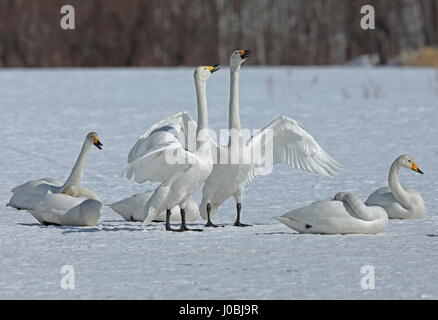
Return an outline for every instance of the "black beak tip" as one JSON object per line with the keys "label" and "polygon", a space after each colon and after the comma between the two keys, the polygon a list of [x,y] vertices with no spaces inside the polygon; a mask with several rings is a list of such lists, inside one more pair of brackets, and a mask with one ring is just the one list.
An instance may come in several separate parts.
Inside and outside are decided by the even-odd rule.
{"label": "black beak tip", "polygon": [[422,170],[418,169],[418,171],[417,172],[421,174],[424,174]]}
{"label": "black beak tip", "polygon": [[98,142],[94,144],[97,148],[101,150],[103,145],[102,143]]}
{"label": "black beak tip", "polygon": [[242,56],[243,59],[249,58],[251,56],[252,52],[252,50],[248,49],[246,50],[245,50],[243,55]]}
{"label": "black beak tip", "polygon": [[211,73],[218,72],[216,71],[220,70],[220,65],[219,64],[215,64],[214,66],[213,64],[213,70],[212,68]]}

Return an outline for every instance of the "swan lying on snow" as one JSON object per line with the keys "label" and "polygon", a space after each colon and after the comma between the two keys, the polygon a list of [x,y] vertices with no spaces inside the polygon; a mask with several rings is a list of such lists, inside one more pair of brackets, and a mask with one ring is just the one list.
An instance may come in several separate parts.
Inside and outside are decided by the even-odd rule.
{"label": "swan lying on snow", "polygon": [[81,181],[83,176],[87,154],[93,145],[99,149],[103,146],[95,132],[90,132],[86,137],[80,153],[68,179],[64,183],[48,178],[29,181],[12,189],[13,195],[9,201],[8,206],[21,210],[26,210],[32,214],[40,223],[60,225],[89,226],[97,224],[100,218],[100,213],[101,205],[100,198],[92,191],[81,186]]}
{"label": "swan lying on snow", "polygon": [[96,226],[101,217],[100,211],[103,203],[95,200],[79,198],[61,194],[54,194],[50,193],[41,198],[39,202],[35,203],[32,209],[27,209],[41,224],[48,225],[53,225],[84,226]]}
{"label": "swan lying on snow", "polygon": [[366,206],[356,195],[349,193],[338,193],[333,200],[315,202],[309,206],[291,211],[282,216],[273,218],[294,230],[301,233],[328,234],[376,234],[384,231],[388,221],[388,217],[384,209],[378,206]]}
{"label": "swan lying on snow", "polygon": [[418,219],[425,218],[427,215],[426,209],[423,198],[421,196],[417,191],[410,189],[406,189],[401,186],[399,182],[398,175],[400,168],[405,168],[410,169],[418,173],[423,174],[410,155],[402,155],[393,162],[388,177],[388,183],[389,187],[384,187],[380,188],[370,195],[365,203],[368,205],[377,205],[384,208],[390,218],[401,219]]}
{"label": "swan lying on snow", "polygon": [[390,170],[388,179],[389,187],[384,187],[377,190],[370,196],[364,204],[361,200],[351,193],[338,193],[332,201],[318,201],[307,207],[302,208],[289,212],[282,216],[274,218],[296,231],[303,233],[339,234],[358,233],[378,233],[384,231],[387,224],[388,218],[398,218],[405,219],[422,218],[426,216],[426,210],[424,202],[420,194],[414,190],[408,189],[404,189],[400,184],[398,178],[398,173],[401,168],[408,168],[418,173],[423,174],[410,155],[400,155],[393,163]]}
{"label": "swan lying on snow", "polygon": [[[139,221],[143,222],[145,219],[145,214],[144,209],[148,200],[149,200],[153,193],[154,192],[144,192],[125,199],[112,204],[108,205],[111,209],[123,217],[126,221]],[[186,203],[185,214],[186,212],[186,221],[196,221],[200,215],[199,210],[198,204],[191,198],[189,198]],[[176,206],[171,210],[170,221],[175,222],[181,222],[180,210],[180,206]],[[164,210],[156,217],[154,221],[165,222],[166,220],[166,211]]]}

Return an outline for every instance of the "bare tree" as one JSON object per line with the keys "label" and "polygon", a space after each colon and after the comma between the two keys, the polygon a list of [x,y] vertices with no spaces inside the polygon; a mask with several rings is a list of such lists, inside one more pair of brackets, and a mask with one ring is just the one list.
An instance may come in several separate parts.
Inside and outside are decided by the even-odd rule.
{"label": "bare tree", "polygon": [[[61,17],[60,9],[66,0],[0,0],[0,66],[14,67],[55,66],[136,66],[193,65],[218,62],[227,63],[229,53],[234,49],[247,48],[256,49],[252,64],[341,64],[358,55],[375,53],[380,57],[381,63],[385,63],[405,49],[416,49],[422,46],[438,46],[438,0],[258,0],[129,0],[70,0],[76,11],[76,30],[61,30],[59,23]],[[366,4],[374,5],[376,12],[376,30],[368,31],[360,29],[360,8]]]}

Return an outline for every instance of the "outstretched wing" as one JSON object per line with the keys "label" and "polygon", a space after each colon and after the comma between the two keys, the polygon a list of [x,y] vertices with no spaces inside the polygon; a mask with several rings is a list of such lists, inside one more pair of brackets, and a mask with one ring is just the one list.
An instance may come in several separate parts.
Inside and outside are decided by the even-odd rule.
{"label": "outstretched wing", "polygon": [[338,173],[342,168],[340,164],[330,156],[298,122],[285,116],[282,116],[272,122],[262,130],[253,136],[248,142],[248,146],[252,152],[253,157],[259,153],[264,152],[262,158],[269,161],[252,161],[252,167],[247,177],[247,182],[264,173],[271,170],[273,165],[280,163],[285,163],[295,168],[318,174],[325,176],[331,177]]}
{"label": "outstretched wing", "polygon": [[196,124],[187,112],[180,112],[156,123],[145,132],[138,140],[128,155],[128,165],[124,172],[128,179],[134,178],[137,183],[142,183],[146,181],[159,182],[165,181],[179,171],[185,170],[187,166],[195,160],[195,156],[194,151],[196,147]]}
{"label": "outstretched wing", "polygon": [[[175,135],[178,140],[183,146],[188,147],[189,142],[196,141],[196,129],[197,125],[196,123],[187,112],[180,112],[156,123],[149,128],[138,140],[131,150],[128,156],[128,165],[141,157],[156,143],[156,139],[153,139],[153,134],[156,133],[168,131]],[[193,149],[186,149],[189,150],[193,152]]]}

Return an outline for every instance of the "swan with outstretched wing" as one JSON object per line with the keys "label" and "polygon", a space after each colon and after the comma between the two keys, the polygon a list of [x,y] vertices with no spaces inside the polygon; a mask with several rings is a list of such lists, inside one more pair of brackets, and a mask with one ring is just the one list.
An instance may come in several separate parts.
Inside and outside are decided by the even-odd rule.
{"label": "swan with outstretched wing", "polygon": [[[161,183],[147,202],[144,210],[145,214],[144,226],[157,219],[161,212],[166,211],[166,230],[173,231],[184,231],[189,230],[186,225],[185,212],[188,200],[195,191],[200,187],[211,172],[213,164],[211,149],[211,141],[208,128],[208,115],[206,95],[206,84],[212,73],[216,72],[220,68],[216,65],[196,68],[194,75],[196,88],[198,109],[198,123],[196,124],[187,113],[179,113],[155,124],[139,139],[132,149],[128,157],[128,165],[125,171],[128,179],[134,178],[137,183],[149,181]],[[181,214],[181,229],[175,230],[170,227],[170,219],[171,211],[175,206],[179,206]]]}
{"label": "swan with outstretched wing", "polygon": [[134,178],[137,183],[143,183],[147,181],[157,182],[161,182],[166,180],[184,167],[184,165],[175,165],[167,162],[165,158],[165,150],[182,148],[182,149],[193,152],[196,145],[196,132],[197,124],[187,112],[179,112],[163,120],[156,123],[141,136],[131,150],[128,156],[128,165],[125,172],[128,179]]}
{"label": "swan with outstretched wing", "polygon": [[[239,82],[241,65],[251,54],[251,50],[237,50],[230,56],[230,79],[229,127],[230,135],[228,146],[217,147],[218,159],[233,159],[227,163],[220,162],[214,165],[213,171],[205,183],[203,190],[203,198],[200,207],[201,216],[208,221],[206,227],[217,227],[210,221],[220,205],[231,196],[235,198],[237,215],[233,226],[249,226],[240,222],[240,218],[244,191],[246,184],[258,175],[265,174],[271,170],[273,165],[280,163],[285,163],[295,168],[318,174],[323,176],[331,177],[341,170],[341,165],[330,156],[300,124],[293,119],[283,116],[273,121],[264,129],[252,137],[249,141],[245,141],[241,131],[239,108]],[[273,161],[258,162],[256,156],[261,149],[264,153],[263,158]]]}

